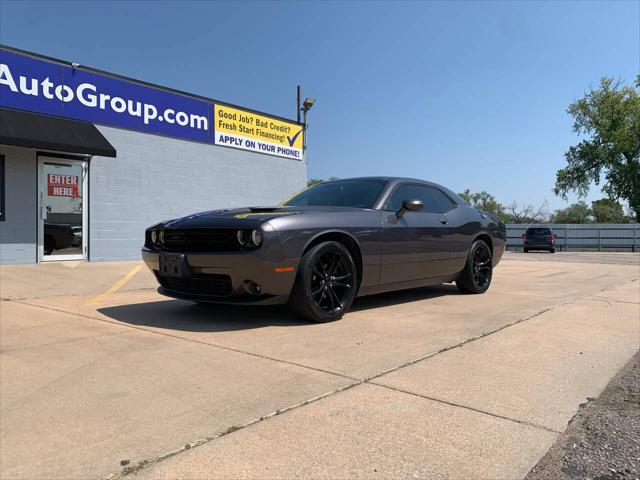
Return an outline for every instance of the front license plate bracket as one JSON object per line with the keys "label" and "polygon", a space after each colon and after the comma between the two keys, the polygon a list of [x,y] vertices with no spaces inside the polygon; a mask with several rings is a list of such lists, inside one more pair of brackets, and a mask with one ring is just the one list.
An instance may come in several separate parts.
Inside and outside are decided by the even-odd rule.
{"label": "front license plate bracket", "polygon": [[159,255],[159,271],[160,275],[170,277],[187,277],[191,273],[187,262],[185,254],[170,254],[164,253]]}

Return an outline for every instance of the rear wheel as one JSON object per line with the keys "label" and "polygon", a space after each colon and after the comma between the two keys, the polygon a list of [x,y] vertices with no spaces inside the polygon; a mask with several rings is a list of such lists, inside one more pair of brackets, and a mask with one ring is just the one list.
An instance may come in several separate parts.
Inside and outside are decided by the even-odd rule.
{"label": "rear wheel", "polygon": [[319,244],[308,251],[301,260],[296,279],[289,302],[290,307],[299,314],[315,322],[327,322],[339,319],[348,311],[356,295],[357,277],[357,270],[354,262],[349,252],[341,243],[331,241]]}
{"label": "rear wheel", "polygon": [[456,281],[457,286],[460,291],[464,293],[471,293],[476,294],[483,293],[489,288],[492,277],[492,256],[491,251],[487,244],[481,240],[476,240],[471,247],[465,267],[461,275]]}
{"label": "rear wheel", "polygon": [[524,253],[528,253],[529,251],[529,249],[528,248],[524,248]]}
{"label": "rear wheel", "polygon": [[550,249],[549,250],[550,253],[555,253],[555,248],[552,248]]}

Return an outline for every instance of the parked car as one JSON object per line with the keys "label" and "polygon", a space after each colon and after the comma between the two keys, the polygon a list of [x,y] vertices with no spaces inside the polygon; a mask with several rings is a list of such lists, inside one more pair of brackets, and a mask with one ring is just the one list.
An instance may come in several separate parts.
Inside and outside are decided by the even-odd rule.
{"label": "parked car", "polygon": [[82,226],[80,225],[76,225],[71,227],[74,234],[74,239],[72,243],[73,248],[74,247],[80,247],[82,243]]}
{"label": "parked car", "polygon": [[71,225],[64,224],[44,223],[44,255],[51,255],[54,250],[60,250],[71,247],[75,237]]}
{"label": "parked car", "polygon": [[523,235],[523,244],[525,253],[531,250],[546,250],[551,253],[555,253],[555,248],[556,236],[549,227],[529,227]]}
{"label": "parked car", "polygon": [[385,177],[367,177],[326,182],[307,188],[277,207],[255,207],[204,212],[160,223],[147,229],[142,256],[160,284],[158,291],[167,296],[203,303],[268,304],[288,303],[295,311],[313,321],[322,322],[338,319],[349,310],[356,296],[455,281],[461,291],[467,293],[484,293],[490,286],[493,268],[503,255],[506,242],[505,224],[494,215],[471,208],[461,197],[445,187],[421,180]]}

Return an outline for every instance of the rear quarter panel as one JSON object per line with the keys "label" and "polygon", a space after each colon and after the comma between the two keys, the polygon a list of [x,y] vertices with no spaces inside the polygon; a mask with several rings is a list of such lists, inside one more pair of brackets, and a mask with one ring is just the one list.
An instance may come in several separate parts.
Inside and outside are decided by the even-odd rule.
{"label": "rear quarter panel", "polygon": [[486,235],[490,238],[493,256],[493,261],[494,265],[498,263],[504,251],[506,244],[506,230],[504,224],[491,214],[477,210],[467,206],[459,206],[448,213],[449,222],[455,230],[450,247],[452,260],[456,269],[460,271],[463,269],[472,243],[481,235]]}

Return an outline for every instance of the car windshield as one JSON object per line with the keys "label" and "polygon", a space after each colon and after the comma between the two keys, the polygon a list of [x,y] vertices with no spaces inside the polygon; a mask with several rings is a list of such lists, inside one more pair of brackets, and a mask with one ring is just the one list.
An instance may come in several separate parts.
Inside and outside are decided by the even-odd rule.
{"label": "car windshield", "polygon": [[530,228],[527,230],[527,234],[530,235],[534,236],[539,235],[551,235],[551,230],[548,228]]}
{"label": "car windshield", "polygon": [[326,182],[317,184],[309,188],[304,190],[283,203],[284,206],[335,206],[365,208],[372,208],[383,190],[385,186],[386,182],[382,180],[347,180]]}

